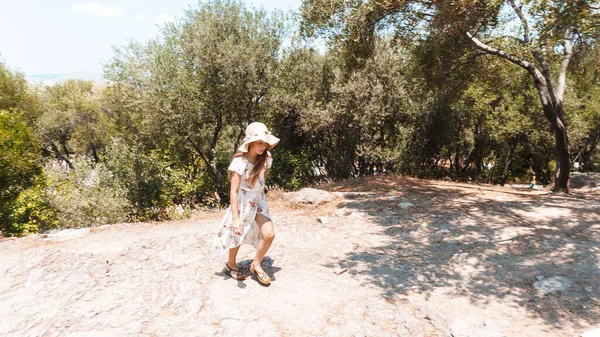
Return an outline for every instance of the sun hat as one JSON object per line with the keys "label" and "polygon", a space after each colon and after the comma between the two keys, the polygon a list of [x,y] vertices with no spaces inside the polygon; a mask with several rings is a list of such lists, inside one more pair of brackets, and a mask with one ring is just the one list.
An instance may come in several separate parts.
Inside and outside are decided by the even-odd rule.
{"label": "sun hat", "polygon": [[276,146],[279,143],[280,139],[272,135],[268,129],[265,124],[258,122],[253,122],[247,126],[245,136],[243,140],[245,142],[239,147],[239,151],[244,153],[248,152],[248,144],[257,141],[265,141],[268,145],[268,150],[270,150]]}

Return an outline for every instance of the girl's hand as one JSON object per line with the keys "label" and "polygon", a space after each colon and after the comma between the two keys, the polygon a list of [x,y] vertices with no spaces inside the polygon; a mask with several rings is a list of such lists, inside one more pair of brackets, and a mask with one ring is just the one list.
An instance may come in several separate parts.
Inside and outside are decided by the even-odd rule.
{"label": "girl's hand", "polygon": [[240,220],[238,219],[233,219],[230,227],[233,232],[238,235],[242,235]]}

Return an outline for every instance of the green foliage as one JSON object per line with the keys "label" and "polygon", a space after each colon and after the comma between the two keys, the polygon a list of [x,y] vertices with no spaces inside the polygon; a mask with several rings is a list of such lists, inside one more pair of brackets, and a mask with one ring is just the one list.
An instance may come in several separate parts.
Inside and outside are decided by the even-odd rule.
{"label": "green foliage", "polygon": [[[590,9],[591,1],[518,2],[526,18],[532,19],[530,41],[524,41],[522,25],[507,1],[436,1],[425,7],[419,1],[303,1],[300,26],[281,13],[247,8],[238,0],[211,0],[189,9],[179,21],[165,26],[156,38],[144,43],[132,42],[115,50],[114,58],[105,66],[105,76],[111,83],[104,86],[86,81],[67,81],[45,88],[28,86],[23,75],[0,64],[0,218],[4,235],[23,235],[56,227],[78,227],[130,220],[156,220],[185,218],[199,205],[213,207],[229,201],[227,168],[248,123],[262,120],[282,140],[272,152],[275,160],[266,184],[292,190],[321,181],[388,173],[502,184],[510,182],[528,183],[535,173],[538,184],[553,181],[556,169],[554,138],[544,114],[561,109],[547,109],[529,72],[500,59],[478,53],[466,32],[475,32],[493,46],[542,67],[532,52],[537,50],[548,63],[548,73],[557,74],[563,56],[565,31],[574,49],[564,98],[565,118],[574,168],[584,171],[600,170],[600,87],[597,13]],[[290,26],[306,34],[323,34],[330,42],[327,52],[318,52],[311,40],[292,34],[289,47],[281,47]]]}
{"label": "green foliage", "polygon": [[[562,126],[570,117],[563,117],[563,81],[573,45],[577,54],[582,52],[585,46],[596,43],[600,33],[600,15],[593,1],[521,1],[517,3],[510,1],[437,1],[424,6],[420,1],[399,1],[393,2],[369,1],[345,2],[337,0],[318,1],[308,0],[302,4],[302,30],[306,35],[320,34],[330,37],[338,51],[351,61],[345,61],[350,71],[358,71],[375,52],[374,43],[377,31],[392,31],[399,44],[410,41],[416,45],[416,55],[425,70],[423,78],[434,97],[423,119],[425,125],[418,125],[409,144],[416,152],[416,156],[404,162],[411,172],[423,172],[422,168],[440,173],[439,165],[449,165],[449,173],[459,178],[465,174],[480,174],[486,151],[494,151],[488,159],[496,169],[494,181],[503,183],[514,173],[518,177],[528,170],[542,171],[543,181],[551,176],[547,171],[549,159],[535,153],[540,149],[547,150],[539,131],[545,128],[528,114],[527,100],[518,108],[525,118],[520,117],[516,109],[511,109],[501,95],[486,104],[485,93],[477,93],[474,100],[507,121],[509,127],[499,127],[496,131],[508,131],[508,147],[500,146],[502,135],[496,139],[485,139],[486,115],[477,112],[477,106],[459,98],[472,82],[470,77],[473,67],[467,64],[464,71],[453,66],[470,43],[487,54],[499,57],[525,68],[534,79],[544,113],[556,134],[556,150],[562,169],[556,187],[567,190],[569,154],[567,133]],[[591,127],[576,136],[578,143],[578,155],[588,168],[597,147],[600,131],[589,118],[584,123]],[[478,65],[481,75],[495,74],[492,69]],[[498,113],[496,104],[503,101],[507,111]],[[476,158],[476,170],[468,168]],[[477,40],[477,36],[488,41],[487,45]],[[597,60],[597,53],[586,53],[591,56]],[[559,74],[558,81],[551,74]],[[440,125],[452,127],[443,130]],[[582,119],[570,118],[576,122]]]}
{"label": "green foliage", "polygon": [[320,178],[316,171],[317,167],[323,167],[325,162],[324,157],[319,155],[320,148],[324,145],[316,129],[321,128],[319,120],[312,120],[313,111],[318,110],[330,100],[331,87],[335,79],[330,58],[320,55],[313,49],[302,46],[294,45],[285,51],[284,56],[279,66],[279,73],[271,90],[265,98],[265,104],[269,109],[270,123],[274,132],[281,140],[274,152],[274,163],[268,177],[268,184],[278,186],[285,189],[294,190],[316,181]]}
{"label": "green foliage", "polygon": [[85,155],[93,158],[97,163],[99,154],[104,147],[112,127],[112,121],[101,108],[101,103],[100,99],[102,90],[99,86],[90,81],[68,80],[45,89],[42,96],[43,105],[42,114],[36,122],[38,133],[43,140],[45,152],[55,158],[69,162],[71,155]]}
{"label": "green foliage", "polygon": [[57,163],[51,163],[47,166],[45,171],[48,178],[48,185],[46,193],[50,207],[55,210],[62,227],[71,228],[77,228],[89,226],[95,226],[126,221],[131,208],[126,196],[127,192],[119,183],[108,169],[102,163],[96,164],[84,157],[73,160],[73,170],[63,167]]}
{"label": "green foliage", "polygon": [[39,182],[32,187],[21,192],[14,202],[9,205],[9,209],[3,209],[1,213],[7,215],[2,218],[2,234],[6,236],[23,236],[58,227],[60,224],[55,212],[50,206],[45,195],[45,183]]}
{"label": "green foliage", "polygon": [[[271,15],[262,10],[252,10],[245,8],[240,1],[210,1],[199,4],[199,8],[186,11],[185,17],[175,24],[169,25],[161,32],[161,36],[145,45],[134,43],[116,50],[116,55],[104,72],[127,97],[126,103],[135,115],[134,120],[139,120],[141,142],[144,148],[170,154],[173,164],[179,169],[187,170],[202,161],[202,167],[221,196],[225,191],[225,186],[221,184],[221,172],[217,172],[217,148],[228,141],[230,146],[241,138],[241,132],[247,124],[265,114],[261,103],[273,81],[283,26],[281,15],[276,13]],[[223,140],[224,133],[232,131],[232,126],[236,129],[234,139]]]}
{"label": "green foliage", "polygon": [[579,171],[600,171],[600,157],[598,153],[598,146],[600,142],[600,59],[599,54],[600,48],[598,44],[600,40],[597,39],[576,55],[570,73],[572,79],[566,92],[566,109],[571,112],[568,117],[568,123],[570,139],[570,147],[574,163]]}
{"label": "green foliage", "polygon": [[310,182],[315,181],[315,171],[314,163],[310,160],[310,156],[307,152],[302,150],[293,152],[283,149],[277,151],[277,158],[269,172],[267,179],[267,185],[275,185],[284,189],[294,191],[306,186]]}
{"label": "green foliage", "polygon": [[36,232],[38,228],[51,227],[53,223],[44,203],[40,198],[41,194],[37,183],[42,173],[42,165],[40,151],[40,143],[28,124],[35,115],[35,99],[30,93],[22,74],[10,71],[0,62],[0,227],[3,236],[16,236]]}
{"label": "green foliage", "polygon": [[40,107],[35,89],[28,86],[23,73],[11,71],[1,60],[0,62],[0,110],[6,110],[10,111],[15,110],[21,112],[25,121],[29,124],[38,116]]}
{"label": "green foliage", "polygon": [[104,163],[117,183],[125,188],[127,198],[135,210],[134,214],[138,220],[155,219],[165,219],[170,218],[168,209],[183,203],[187,207],[195,202],[195,197],[199,194],[214,191],[214,186],[207,190],[205,181],[200,177],[195,178],[187,176],[186,171],[172,167],[167,160],[169,156],[161,156],[156,150],[147,154],[134,145],[127,145],[123,140],[115,139],[108,146],[104,159]]}
{"label": "green foliage", "polygon": [[15,111],[10,112],[5,110],[0,110],[0,203],[13,201],[21,192],[34,184],[36,178],[41,172],[41,157],[39,151],[39,143],[28,126],[22,119],[22,115]]}
{"label": "green foliage", "polygon": [[[390,46],[389,42],[382,40],[377,43],[377,50],[373,58],[366,60],[363,68],[347,76],[333,58],[319,55],[311,49],[293,48],[281,66],[282,74],[267,102],[275,106],[273,116],[275,128],[283,137],[278,153],[283,153],[284,163],[281,173],[301,173],[299,182],[291,185],[306,184],[320,178],[316,170],[321,170],[331,179],[345,179],[357,174],[362,175],[384,170],[393,170],[399,161],[409,122],[413,116],[409,96],[409,86],[402,75],[406,68],[406,55]],[[307,163],[299,166],[299,160]],[[282,175],[276,175],[277,179],[282,179]]]}
{"label": "green foliage", "polygon": [[166,207],[170,202],[166,197],[164,193],[167,183],[167,178],[163,173],[167,165],[156,158],[145,154],[137,147],[128,145],[119,140],[114,140],[107,149],[105,157],[105,164],[115,178],[127,191],[127,198],[138,212],[155,207]]}

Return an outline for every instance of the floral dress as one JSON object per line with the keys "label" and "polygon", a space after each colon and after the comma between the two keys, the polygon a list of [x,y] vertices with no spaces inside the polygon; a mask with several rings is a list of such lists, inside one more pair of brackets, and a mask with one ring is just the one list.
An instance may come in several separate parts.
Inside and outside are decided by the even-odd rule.
{"label": "floral dress", "polygon": [[256,214],[259,213],[270,219],[272,219],[268,211],[264,190],[265,186],[265,169],[270,168],[272,163],[272,159],[269,155],[265,164],[265,168],[261,172],[254,186],[251,186],[250,175],[254,166],[244,156],[240,156],[233,159],[228,169],[241,175],[240,185],[238,191],[238,211],[242,234],[239,235],[233,232],[230,228],[232,220],[232,210],[230,205],[221,223],[213,245],[214,250],[221,252],[225,252],[240,245],[242,243],[252,244],[256,249],[262,237],[259,227],[255,220]]}

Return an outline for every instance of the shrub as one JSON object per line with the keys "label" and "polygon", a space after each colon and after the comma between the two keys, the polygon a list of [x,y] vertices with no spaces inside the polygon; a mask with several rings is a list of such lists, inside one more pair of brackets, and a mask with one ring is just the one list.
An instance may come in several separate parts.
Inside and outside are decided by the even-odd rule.
{"label": "shrub", "polygon": [[59,223],[56,212],[51,208],[45,194],[45,186],[43,182],[39,182],[33,187],[25,190],[21,192],[14,202],[10,204],[10,208],[5,210],[4,214],[8,214],[2,223],[2,231],[4,236],[23,236],[58,227]]}
{"label": "shrub", "polygon": [[[148,154],[144,153],[140,148],[134,145],[129,145],[120,139],[114,139],[108,146],[105,158],[105,164],[115,178],[126,190],[126,196],[130,203],[134,208],[135,215],[142,220],[149,218],[154,219],[164,219],[166,214],[166,208],[173,205],[172,196],[169,192],[169,171],[168,164],[156,155]],[[178,186],[186,185],[179,181]]]}
{"label": "shrub", "polygon": [[318,180],[319,176],[317,174],[316,167],[310,159],[310,157],[307,151],[301,150],[296,153],[283,149],[279,149],[276,154],[276,157],[270,170],[267,179],[267,184],[278,186],[286,190],[297,190],[304,186],[305,186]]}
{"label": "shrub", "polygon": [[57,165],[50,165],[46,167],[46,173],[48,177],[48,185],[46,192],[50,206],[56,211],[61,227],[74,228],[108,224],[126,221],[131,207],[126,197],[126,191],[116,180],[109,170],[102,164],[95,164],[86,158],[78,158],[73,161],[74,170],[68,170]]}
{"label": "shrub", "polygon": [[34,187],[42,172],[40,161],[41,159],[39,142],[34,136],[30,128],[24,121],[21,113],[17,111],[10,111],[0,110],[0,228],[4,236],[12,236],[25,235],[30,232],[37,232],[37,227],[28,216],[31,212],[35,213],[36,211],[27,209],[29,204],[36,207],[41,205],[34,190],[27,190]]}
{"label": "shrub", "polygon": [[207,190],[213,187],[207,179],[208,174],[199,174],[195,177],[190,173],[196,171],[189,167],[180,167],[170,162],[167,155],[163,155],[158,151],[144,152],[142,148],[135,145],[127,144],[121,139],[114,139],[107,148],[107,152],[104,159],[106,165],[118,183],[126,189],[126,195],[130,204],[134,206],[134,216],[140,220],[152,219],[156,220],[179,219],[185,217],[190,211],[179,212],[174,210],[187,209],[199,199],[204,199]]}

